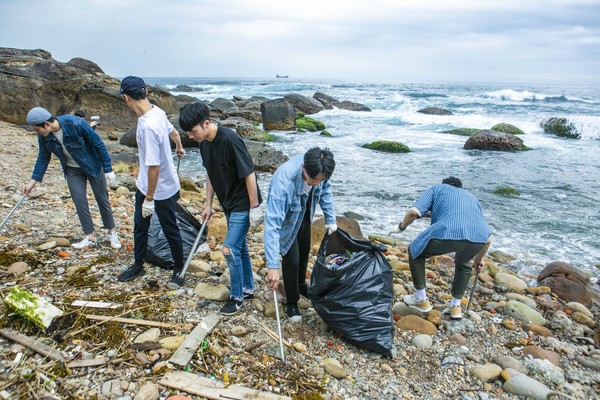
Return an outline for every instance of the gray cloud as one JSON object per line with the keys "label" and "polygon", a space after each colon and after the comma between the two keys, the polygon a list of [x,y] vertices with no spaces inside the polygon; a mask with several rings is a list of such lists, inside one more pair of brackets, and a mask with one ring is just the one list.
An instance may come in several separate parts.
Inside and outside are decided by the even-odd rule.
{"label": "gray cloud", "polygon": [[273,0],[242,1],[150,0],[65,0],[58,2],[39,0],[25,0],[20,2],[0,1],[0,46],[46,49],[62,62],[74,57],[85,57],[99,64],[107,73],[117,76],[132,74],[144,76],[230,76],[263,77],[283,73],[298,77],[310,77],[410,81],[439,80],[587,82],[600,82],[597,72],[600,64],[600,1],[582,0],[513,0],[476,2],[459,0],[406,2],[388,0],[372,1],[324,1],[284,2]]}

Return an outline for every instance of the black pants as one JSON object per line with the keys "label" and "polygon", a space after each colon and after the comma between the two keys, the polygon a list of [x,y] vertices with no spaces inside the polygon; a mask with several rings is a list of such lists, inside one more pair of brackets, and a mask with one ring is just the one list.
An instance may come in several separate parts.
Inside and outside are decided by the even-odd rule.
{"label": "black pants", "polygon": [[312,193],[311,190],[304,211],[304,216],[298,233],[292,245],[287,253],[282,258],[282,270],[287,302],[288,305],[294,305],[298,303],[300,293],[306,295],[307,291],[306,274],[311,242],[311,228],[310,213]]}
{"label": "black pants", "polygon": [[[179,191],[170,198],[163,200],[154,200],[155,212],[159,220],[161,227],[169,245],[174,262],[174,269],[181,270],[184,264],[183,255],[183,247],[182,240],[176,216],[176,203],[179,198]],[[148,238],[151,216],[144,218],[142,216],[142,205],[146,197],[138,190],[136,190],[135,199],[134,226],[134,256],[136,265],[143,266],[147,251]]]}

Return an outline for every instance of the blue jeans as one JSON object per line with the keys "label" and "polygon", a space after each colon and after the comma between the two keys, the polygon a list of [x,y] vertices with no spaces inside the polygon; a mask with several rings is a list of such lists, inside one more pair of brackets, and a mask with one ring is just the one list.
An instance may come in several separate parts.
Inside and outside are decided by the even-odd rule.
{"label": "blue jeans", "polygon": [[224,253],[230,274],[230,297],[239,301],[243,300],[243,296],[244,292],[249,293],[254,290],[253,274],[246,237],[248,231],[250,226],[248,211],[226,213],[226,217],[228,228],[225,240],[223,246],[230,249],[229,254]]}
{"label": "blue jeans", "polygon": [[[161,227],[169,245],[174,262],[174,270],[182,270],[184,264],[183,255],[183,244],[176,216],[176,203],[179,198],[179,191],[175,195],[168,199],[154,201],[155,207],[155,212],[159,220]],[[139,266],[143,266],[147,251],[148,235],[151,220],[151,216],[144,218],[142,216],[142,205],[146,197],[138,190],[136,190],[135,197],[134,228],[134,250],[135,264]]]}

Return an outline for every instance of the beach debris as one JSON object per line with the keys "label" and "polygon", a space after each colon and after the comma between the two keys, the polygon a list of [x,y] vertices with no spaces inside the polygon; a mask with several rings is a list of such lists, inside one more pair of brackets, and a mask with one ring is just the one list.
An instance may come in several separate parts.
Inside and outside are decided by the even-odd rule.
{"label": "beach debris", "polygon": [[216,313],[212,313],[206,317],[203,321],[199,323],[178,348],[172,356],[169,361],[174,364],[185,367],[192,357],[197,349],[208,334],[221,319],[220,315]]}
{"label": "beach debris", "polygon": [[26,319],[43,328],[48,330],[57,318],[64,315],[63,311],[46,300],[35,294],[29,291],[22,289],[18,286],[14,286],[4,300],[5,304],[14,310],[16,314]]}
{"label": "beach debris", "polygon": [[204,397],[210,399],[243,399],[250,398],[258,400],[284,400],[291,399],[291,397],[280,395],[274,393],[261,391],[243,386],[234,384],[231,385],[225,382],[199,376],[198,375],[182,371],[173,371],[166,374],[159,382],[160,385]]}
{"label": "beach debris", "polygon": [[29,348],[40,354],[41,354],[53,360],[61,362],[65,362],[65,355],[61,352],[34,339],[30,337],[20,333],[12,329],[5,328],[0,330],[0,334],[9,339],[13,341]]}

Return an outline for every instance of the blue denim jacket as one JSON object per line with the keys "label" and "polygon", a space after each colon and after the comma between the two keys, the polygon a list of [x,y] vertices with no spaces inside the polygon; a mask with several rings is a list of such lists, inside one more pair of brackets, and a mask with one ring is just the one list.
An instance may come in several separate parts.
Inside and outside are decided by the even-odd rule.
{"label": "blue denim jacket", "polygon": [[[86,174],[92,177],[96,178],[101,168],[107,173],[112,171],[111,159],[104,143],[96,132],[89,126],[85,120],[76,116],[67,115],[56,117],[63,131],[63,144],[73,159]],[[45,137],[38,135],[39,154],[32,175],[32,179],[41,183],[47,168],[53,152],[60,161],[64,172],[66,168],[66,160],[60,143],[52,133]]]}
{"label": "blue denim jacket", "polygon": [[[302,154],[291,159],[278,168],[273,175],[270,185],[264,224],[264,243],[268,269],[279,269],[279,255],[287,253],[295,240],[301,225],[308,196],[303,193],[303,185],[302,168],[304,155]],[[326,224],[332,224],[336,223],[333,199],[329,181],[325,180],[313,188],[310,216],[312,222],[317,204],[319,204],[324,214]]]}

